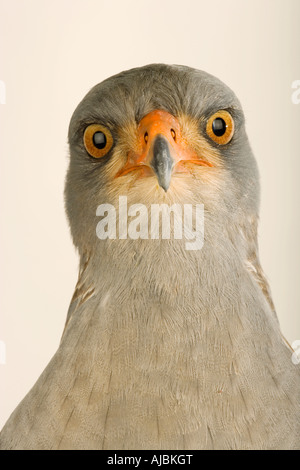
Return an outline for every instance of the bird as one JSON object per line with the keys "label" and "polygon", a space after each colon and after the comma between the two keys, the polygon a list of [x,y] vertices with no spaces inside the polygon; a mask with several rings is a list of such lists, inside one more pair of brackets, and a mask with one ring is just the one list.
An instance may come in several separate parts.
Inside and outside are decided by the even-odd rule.
{"label": "bird", "polygon": [[[65,205],[72,238],[80,259],[78,279],[58,349],[38,380],[10,416],[0,434],[1,449],[58,450],[144,450],[177,449],[250,450],[299,449],[300,435],[299,366],[291,360],[293,351],[282,333],[267,279],[260,264],[257,238],[260,198],[259,170],[247,136],[243,109],[234,92],[219,79],[208,73],[188,66],[156,63],[126,70],[106,79],[92,88],[77,106],[71,118],[68,135],[70,153],[65,188]],[[150,216],[162,206],[169,208],[169,237],[150,231]],[[201,244],[187,248],[187,242],[197,230],[196,208],[200,214]],[[183,210],[190,206],[192,213],[186,235],[180,237],[179,223],[184,224]],[[163,213],[157,223],[162,225]]]}

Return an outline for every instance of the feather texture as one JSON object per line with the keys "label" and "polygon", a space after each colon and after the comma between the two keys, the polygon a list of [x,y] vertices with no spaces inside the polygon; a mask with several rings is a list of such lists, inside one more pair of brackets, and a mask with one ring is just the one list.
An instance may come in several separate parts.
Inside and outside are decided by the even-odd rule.
{"label": "feather texture", "polygon": [[[290,350],[282,336],[268,284],[259,262],[257,240],[257,227],[259,192],[257,168],[246,135],[241,107],[233,93],[217,79],[203,72],[179,66],[151,65],[115,76],[92,89],[76,110],[71,121],[69,137],[71,156],[66,185],[66,206],[73,238],[81,259],[79,276],[59,348],[39,379],[10,417],[0,434],[1,449],[298,449],[300,432],[299,367],[292,363]],[[97,204],[106,202],[117,208],[119,195],[127,195],[129,205],[142,202],[149,212],[151,204],[205,204],[205,236],[203,248],[198,251],[186,251],[184,240],[109,239],[98,240],[95,233]],[[139,120],[152,109],[164,109],[179,117],[187,142],[213,162],[214,166],[195,169],[184,175],[174,176],[167,194],[158,186],[155,177],[139,178],[133,174],[116,180],[115,176],[126,159],[127,153],[134,145]],[[92,122],[109,125],[116,142],[110,154],[103,162],[93,161],[86,153],[82,143],[83,130]],[[230,109],[235,121],[235,133],[231,143],[223,148],[210,142],[205,130],[206,119],[218,109]]]}

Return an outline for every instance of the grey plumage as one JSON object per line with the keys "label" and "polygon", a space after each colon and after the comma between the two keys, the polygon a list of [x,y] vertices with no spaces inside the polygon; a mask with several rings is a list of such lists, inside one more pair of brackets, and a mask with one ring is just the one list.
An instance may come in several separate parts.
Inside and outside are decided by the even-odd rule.
{"label": "grey plumage", "polygon": [[[300,447],[299,367],[292,363],[291,350],[282,336],[269,289],[258,259],[257,230],[259,199],[258,170],[247,138],[241,105],[232,91],[216,78],[204,72],[181,66],[151,65],[127,71],[106,80],[93,88],[75,110],[69,128],[70,162],[66,183],[66,209],[74,242],[80,256],[79,279],[70,307],[62,340],[57,352],[34,386],[12,414],[0,434],[1,449],[295,449]],[[96,236],[96,207],[102,203],[109,203],[118,208],[118,195],[126,195],[130,204],[176,203],[205,204],[205,241],[201,251],[186,251],[183,240],[98,240]],[[138,178],[132,173],[117,179],[113,177],[124,163],[136,137],[137,124],[148,113],[157,109],[164,110],[178,118],[198,153],[208,155],[215,163],[212,168],[200,167],[183,175],[173,175],[167,193],[158,185],[156,177]],[[83,132],[93,122],[109,127],[115,142],[109,153],[100,160],[89,156],[83,144]],[[214,112],[226,109],[232,114],[235,126],[234,135],[229,144],[221,146],[210,139],[205,130],[207,120]]]}

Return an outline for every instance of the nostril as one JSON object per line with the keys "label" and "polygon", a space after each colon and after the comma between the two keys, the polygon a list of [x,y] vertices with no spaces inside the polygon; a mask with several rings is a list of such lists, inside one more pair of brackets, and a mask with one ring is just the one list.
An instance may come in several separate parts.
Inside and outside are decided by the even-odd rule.
{"label": "nostril", "polygon": [[148,132],[145,132],[144,136],[144,140],[147,145],[148,139]]}
{"label": "nostril", "polygon": [[176,133],[174,129],[172,127],[171,132],[171,134],[174,140],[175,142],[176,140]]}

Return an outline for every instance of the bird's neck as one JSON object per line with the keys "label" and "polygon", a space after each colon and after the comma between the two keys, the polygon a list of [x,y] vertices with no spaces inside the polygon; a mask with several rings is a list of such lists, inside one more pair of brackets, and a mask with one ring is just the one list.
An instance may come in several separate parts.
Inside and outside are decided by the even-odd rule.
{"label": "bird's neck", "polygon": [[[242,370],[247,376],[248,366],[239,363],[239,347],[246,344],[249,351],[256,354],[258,340],[263,344],[265,335],[273,329],[278,335],[277,326],[265,313],[266,303],[262,297],[262,293],[245,268],[242,255],[234,244],[220,240],[208,240],[199,252],[186,251],[181,244],[159,241],[151,246],[140,239],[136,245],[125,240],[123,244],[108,243],[102,251],[92,253],[85,259],[74,298],[74,305],[62,341],[64,347],[69,350],[77,371],[77,348],[81,351],[82,373],[86,374],[91,384],[100,380],[99,389],[118,391],[136,386],[145,374],[156,377],[153,383],[157,383],[156,373],[161,377],[169,376],[175,370],[174,387],[184,390],[187,380],[193,381],[197,378],[203,382],[203,371],[208,370],[210,383],[221,374]],[[183,371],[181,378],[177,380],[177,371]],[[207,363],[213,364],[212,369],[207,369]],[[138,388],[133,400],[139,397]],[[149,391],[149,396],[157,391]]]}
{"label": "bird's neck", "polygon": [[191,305],[193,309],[204,310],[213,308],[214,303],[219,305],[223,304],[224,309],[232,291],[238,292],[240,282],[245,272],[244,260],[236,245],[221,238],[206,241],[201,250],[187,250],[184,240],[109,240],[100,245],[98,250],[82,258],[82,272],[80,276],[80,285],[86,285],[83,291],[92,292],[100,304],[105,299],[110,299],[111,304],[133,308],[137,305],[142,305],[145,310],[152,304],[164,305],[177,311],[180,303]]}

